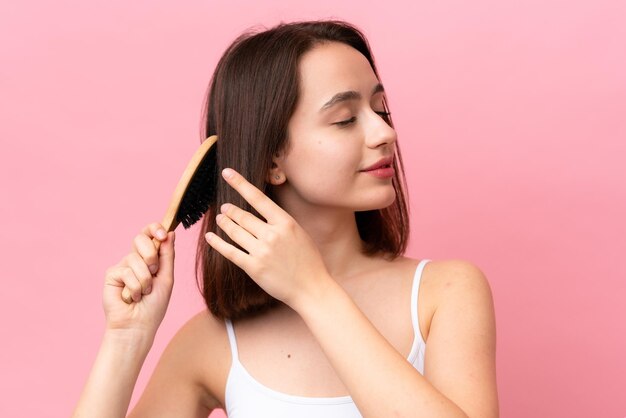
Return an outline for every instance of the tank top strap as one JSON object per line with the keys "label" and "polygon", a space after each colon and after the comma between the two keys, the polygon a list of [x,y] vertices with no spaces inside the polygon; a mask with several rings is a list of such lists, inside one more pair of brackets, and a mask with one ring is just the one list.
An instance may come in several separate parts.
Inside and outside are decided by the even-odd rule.
{"label": "tank top strap", "polygon": [[419,328],[418,313],[418,294],[420,286],[423,271],[426,264],[432,260],[428,259],[422,259],[419,263],[416,269],[413,281],[411,296],[411,312],[412,322],[414,330],[416,336],[419,335],[421,340],[421,333]]}
{"label": "tank top strap", "polygon": [[233,362],[238,361],[238,351],[236,339],[232,322],[230,319],[225,319],[226,328],[230,345],[232,358]]}

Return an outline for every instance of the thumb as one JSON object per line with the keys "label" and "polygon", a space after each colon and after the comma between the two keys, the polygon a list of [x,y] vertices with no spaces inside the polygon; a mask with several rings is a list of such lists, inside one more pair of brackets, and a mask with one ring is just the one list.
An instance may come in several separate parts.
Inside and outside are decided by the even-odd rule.
{"label": "thumb", "polygon": [[167,238],[163,241],[161,243],[159,250],[159,265],[158,274],[159,276],[163,275],[169,277],[173,280],[174,271],[175,249],[175,233],[176,232],[172,231],[167,234]]}

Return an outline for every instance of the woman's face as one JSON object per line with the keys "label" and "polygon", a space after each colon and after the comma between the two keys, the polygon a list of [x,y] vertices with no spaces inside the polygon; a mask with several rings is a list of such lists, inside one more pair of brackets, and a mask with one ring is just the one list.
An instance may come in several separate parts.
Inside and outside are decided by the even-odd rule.
{"label": "woman's face", "polygon": [[383,104],[384,92],[368,61],[361,53],[349,46],[338,42],[331,42],[317,46],[302,56],[300,63],[300,98],[288,126],[289,144],[285,155],[276,161],[286,180],[279,188],[278,196],[284,208],[295,210],[304,204],[348,209],[356,211],[384,208],[394,202],[395,194],[391,177],[384,177],[385,170],[378,170],[378,176],[362,171],[384,158],[393,158],[397,138],[395,130],[381,116],[385,111]]}

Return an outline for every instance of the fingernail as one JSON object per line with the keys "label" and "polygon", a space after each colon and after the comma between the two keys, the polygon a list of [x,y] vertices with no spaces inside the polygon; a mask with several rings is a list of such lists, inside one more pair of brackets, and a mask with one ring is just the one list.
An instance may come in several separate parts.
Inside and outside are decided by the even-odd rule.
{"label": "fingernail", "polygon": [[156,236],[160,239],[165,239],[167,235],[165,231],[162,229],[160,229],[156,232]]}
{"label": "fingernail", "polygon": [[149,266],[149,269],[152,274],[155,274],[156,273],[158,269],[158,265],[154,264]]}
{"label": "fingernail", "polygon": [[207,241],[211,241],[212,237],[213,239],[214,234],[212,232],[208,232],[205,236],[207,240]]}
{"label": "fingernail", "polygon": [[145,293],[146,295],[151,293],[152,287],[150,286],[146,288]]}
{"label": "fingernail", "polygon": [[235,173],[234,170],[233,170],[229,168],[225,168],[222,172],[222,174],[225,179],[229,179],[233,177]]}

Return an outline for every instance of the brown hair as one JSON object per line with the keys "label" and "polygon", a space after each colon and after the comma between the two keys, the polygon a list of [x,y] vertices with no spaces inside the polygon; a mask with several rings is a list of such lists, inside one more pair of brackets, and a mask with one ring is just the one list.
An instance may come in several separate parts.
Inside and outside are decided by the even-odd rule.
{"label": "brown hair", "polygon": [[[345,22],[332,20],[283,23],[262,32],[248,31],[237,38],[227,49],[218,63],[210,83],[204,113],[205,129],[204,138],[217,134],[215,174],[224,168],[232,167],[273,200],[272,186],[265,181],[275,153],[285,149],[288,144],[287,127],[299,99],[299,61],[302,55],[320,43],[341,42],[354,48],[366,57],[380,81],[366,37],[355,27]],[[222,203],[229,202],[263,219],[242,197],[223,181],[216,180],[216,201],[211,203],[203,219],[197,247],[196,262],[196,278],[208,308],[215,317],[235,319],[253,315],[273,306],[278,302],[261,288],[241,269],[209,246],[204,237],[207,232],[212,231],[231,244],[237,246],[220,228],[216,228],[215,218]],[[363,243],[363,253],[369,255],[381,253],[394,258],[405,252],[409,234],[408,209],[405,178],[400,151],[397,146],[394,165],[397,175],[391,180],[397,195],[394,203],[385,209],[355,212],[357,227]],[[391,118],[387,117],[387,122],[393,127]]]}

